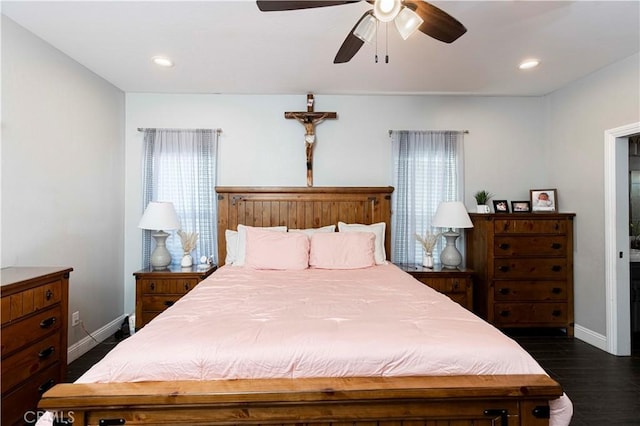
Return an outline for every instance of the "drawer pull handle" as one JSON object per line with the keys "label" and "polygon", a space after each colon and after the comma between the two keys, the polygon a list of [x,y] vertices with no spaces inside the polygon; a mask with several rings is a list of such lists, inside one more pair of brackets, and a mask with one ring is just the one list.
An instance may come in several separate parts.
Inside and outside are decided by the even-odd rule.
{"label": "drawer pull handle", "polygon": [[508,288],[501,288],[498,290],[500,294],[505,295],[509,294],[510,293],[510,289]]}
{"label": "drawer pull handle", "polygon": [[498,268],[499,271],[502,272],[507,272],[509,271],[509,267],[504,265],[500,265]]}
{"label": "drawer pull handle", "polygon": [[45,393],[48,390],[53,387],[55,383],[54,379],[50,379],[38,387],[38,392],[41,394]]}
{"label": "drawer pull handle", "polygon": [[40,327],[43,328],[48,328],[55,324],[56,320],[56,318],[55,317],[52,317],[45,319],[40,322]]}
{"label": "drawer pull handle", "polygon": [[500,312],[500,316],[504,317],[508,317],[510,313],[509,311],[505,310],[504,310]]}
{"label": "drawer pull handle", "polygon": [[559,265],[553,265],[552,268],[551,268],[553,272],[558,272],[562,270],[562,267]]}
{"label": "drawer pull handle", "polygon": [[532,411],[533,416],[536,418],[545,419],[549,419],[550,417],[550,407],[548,406],[536,406]]}
{"label": "drawer pull handle", "polygon": [[164,305],[168,307],[173,306],[175,302],[173,301],[166,301],[165,300]]}
{"label": "drawer pull handle", "polygon": [[118,418],[114,419],[100,419],[99,422],[99,426],[114,426],[125,425],[126,421],[122,418]]}
{"label": "drawer pull handle", "polygon": [[510,248],[510,245],[506,243],[500,243],[498,247],[503,250],[506,250]]}
{"label": "drawer pull handle", "polygon": [[150,285],[150,289],[153,291],[155,291],[155,284],[153,281]]}
{"label": "drawer pull handle", "polygon": [[555,287],[552,289],[552,293],[554,294],[558,294],[562,293],[562,289],[557,287]]}
{"label": "drawer pull handle", "polygon": [[46,292],[45,296],[47,301],[51,300],[51,299],[53,295],[53,293],[49,288]]}
{"label": "drawer pull handle", "polygon": [[562,244],[560,243],[555,242],[551,244],[551,248],[554,249],[558,249],[562,248]]}
{"label": "drawer pull handle", "polygon": [[[499,424],[503,426],[508,426],[508,420],[509,416],[508,411],[507,409],[487,409],[482,413],[486,416],[495,417],[499,416],[500,420]],[[492,424],[496,424],[498,422],[494,423],[492,420]]]}
{"label": "drawer pull handle", "polygon": [[552,316],[557,317],[561,316],[562,312],[561,310],[555,310],[553,311],[552,312]]}
{"label": "drawer pull handle", "polygon": [[49,346],[49,347],[43,350],[38,353],[38,357],[41,359],[49,357],[49,356],[55,352],[55,350],[54,346]]}
{"label": "drawer pull handle", "polygon": [[188,291],[189,289],[189,283],[185,283],[184,286],[185,291]]}

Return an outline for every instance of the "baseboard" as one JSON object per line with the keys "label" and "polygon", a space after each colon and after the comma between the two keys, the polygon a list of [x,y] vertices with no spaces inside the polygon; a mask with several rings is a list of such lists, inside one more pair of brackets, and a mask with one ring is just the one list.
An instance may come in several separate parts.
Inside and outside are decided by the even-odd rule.
{"label": "baseboard", "polygon": [[69,364],[96,346],[101,342],[114,335],[117,330],[119,330],[126,315],[122,315],[99,329],[90,334],[94,337],[87,336],[76,343],[68,347],[67,362]]}
{"label": "baseboard", "polygon": [[604,351],[607,351],[607,340],[606,336],[576,324],[574,328],[574,334],[575,338],[583,341],[595,347]]}

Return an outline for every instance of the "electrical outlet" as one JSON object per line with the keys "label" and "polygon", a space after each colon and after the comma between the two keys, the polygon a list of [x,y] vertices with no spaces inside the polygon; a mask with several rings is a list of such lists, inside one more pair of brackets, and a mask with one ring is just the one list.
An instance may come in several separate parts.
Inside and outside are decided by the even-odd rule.
{"label": "electrical outlet", "polygon": [[72,326],[76,326],[79,325],[80,321],[80,315],[79,311],[75,311],[77,312],[73,312],[72,317]]}

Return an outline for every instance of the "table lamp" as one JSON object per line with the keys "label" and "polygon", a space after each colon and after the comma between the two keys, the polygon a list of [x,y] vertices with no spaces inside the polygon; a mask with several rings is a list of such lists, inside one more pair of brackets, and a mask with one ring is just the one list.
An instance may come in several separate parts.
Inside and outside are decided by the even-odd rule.
{"label": "table lamp", "polygon": [[471,228],[473,226],[465,206],[461,201],[454,201],[452,202],[444,202],[440,203],[434,216],[431,225],[435,227],[449,228],[449,230],[443,233],[446,240],[446,244],[440,255],[440,259],[443,268],[451,269],[455,269],[462,263],[462,257],[455,244],[458,237],[459,233],[453,231],[453,228]]}
{"label": "table lamp", "polygon": [[171,256],[166,246],[166,240],[169,235],[165,230],[171,230],[179,228],[180,224],[172,202],[152,202],[148,204],[140,221],[138,227],[142,229],[155,231],[151,234],[156,241],[156,246],[150,257],[150,262],[153,269],[158,270],[166,269],[171,263]]}

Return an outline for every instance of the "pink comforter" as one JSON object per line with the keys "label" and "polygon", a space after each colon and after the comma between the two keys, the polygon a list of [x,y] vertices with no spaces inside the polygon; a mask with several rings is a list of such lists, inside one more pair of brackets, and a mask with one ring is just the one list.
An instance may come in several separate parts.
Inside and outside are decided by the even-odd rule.
{"label": "pink comforter", "polygon": [[[441,294],[420,283],[393,265],[381,265],[365,269],[347,270],[259,271],[225,265],[129,339],[122,342],[101,361],[84,374],[77,382],[113,382],[228,379],[237,378],[278,378],[360,376],[461,375],[466,374],[546,374],[536,361],[515,342],[487,323]],[[571,417],[571,402],[564,396],[552,402],[552,425],[568,425]]]}

